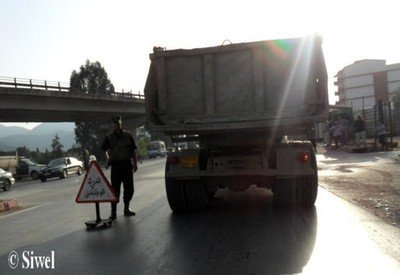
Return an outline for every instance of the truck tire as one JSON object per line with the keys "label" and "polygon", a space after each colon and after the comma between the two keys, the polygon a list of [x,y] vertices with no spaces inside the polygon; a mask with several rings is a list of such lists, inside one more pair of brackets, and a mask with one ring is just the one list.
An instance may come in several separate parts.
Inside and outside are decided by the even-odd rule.
{"label": "truck tire", "polygon": [[38,172],[36,171],[32,171],[30,174],[30,175],[33,180],[37,180],[38,178]]}
{"label": "truck tire", "polygon": [[307,142],[305,146],[308,148],[311,154],[311,166],[314,170],[314,175],[306,177],[302,177],[297,179],[296,187],[297,191],[297,198],[298,204],[308,208],[314,206],[317,197],[318,189],[318,171],[317,166],[316,155],[313,147],[311,143]]}
{"label": "truck tire", "polygon": [[7,179],[5,179],[3,183],[3,190],[5,191],[9,191],[11,187],[11,181]]}
{"label": "truck tire", "polygon": [[210,201],[209,195],[206,189],[204,184],[199,180],[187,180],[185,184],[185,189],[187,208],[191,210],[202,210],[206,209],[209,205]]}
{"label": "truck tire", "polygon": [[314,175],[303,177],[299,177],[295,179],[287,178],[278,178],[275,183],[272,189],[274,195],[273,200],[276,205],[287,206],[297,204],[308,208],[314,206],[317,197],[318,185],[317,164],[315,151],[310,141],[293,141],[286,145],[295,148],[303,148],[310,152],[311,158],[311,167],[314,171]]}
{"label": "truck tire", "polygon": [[308,176],[310,177],[305,177],[299,178],[295,181],[297,181],[297,192],[296,190],[298,204],[308,208],[314,206],[317,197],[318,189],[318,177],[316,176]]}
{"label": "truck tire", "polygon": [[184,212],[186,209],[185,197],[184,192],[184,181],[180,181],[172,179],[166,178],[165,179],[167,197],[170,207],[172,211],[177,213]]}
{"label": "truck tire", "polygon": [[282,206],[293,206],[296,202],[296,182],[294,178],[277,178],[274,185],[273,201],[275,205]]}

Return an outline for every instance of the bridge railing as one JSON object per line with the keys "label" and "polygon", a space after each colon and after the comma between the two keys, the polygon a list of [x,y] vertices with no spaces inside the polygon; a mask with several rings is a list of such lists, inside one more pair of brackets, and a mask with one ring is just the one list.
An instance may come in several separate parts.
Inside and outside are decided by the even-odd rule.
{"label": "bridge railing", "polygon": [[116,96],[129,97],[141,99],[145,99],[145,96],[139,92],[135,93],[131,91],[133,90],[126,91],[128,90],[121,89],[121,92],[115,92],[110,94]]}
{"label": "bridge railing", "polygon": [[[71,92],[69,84],[64,82],[60,82],[52,81],[31,79],[19,78],[6,77],[0,76],[0,87],[24,88],[39,90],[53,91],[66,92]],[[109,94],[112,96],[128,98],[132,98],[145,99],[145,95],[138,93],[134,93],[130,90],[131,91],[126,91],[122,88],[121,92],[116,92]]]}
{"label": "bridge railing", "polygon": [[38,89],[54,91],[61,91],[66,92],[70,91],[70,87],[67,83],[52,81],[42,80],[30,79],[20,78],[4,77],[0,76],[0,86],[12,87],[17,88],[21,88]]}

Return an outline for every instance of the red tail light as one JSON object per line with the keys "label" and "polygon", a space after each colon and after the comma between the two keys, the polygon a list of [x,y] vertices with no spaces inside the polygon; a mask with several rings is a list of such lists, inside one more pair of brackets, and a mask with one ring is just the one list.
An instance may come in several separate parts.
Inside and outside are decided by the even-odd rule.
{"label": "red tail light", "polygon": [[169,156],[168,159],[168,163],[172,165],[177,165],[179,162],[179,157],[177,156]]}
{"label": "red tail light", "polygon": [[308,152],[302,152],[304,153],[300,153],[298,157],[298,160],[305,163],[310,161],[311,159],[311,154]]}

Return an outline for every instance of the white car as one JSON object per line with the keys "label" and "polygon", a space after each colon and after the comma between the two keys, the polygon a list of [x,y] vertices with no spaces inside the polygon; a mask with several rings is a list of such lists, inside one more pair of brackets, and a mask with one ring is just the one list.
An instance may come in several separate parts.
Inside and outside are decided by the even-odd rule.
{"label": "white car", "polygon": [[70,174],[74,174],[81,175],[83,170],[83,165],[82,161],[72,157],[63,157],[50,161],[46,168],[42,169],[38,174],[38,178],[44,183],[48,178],[58,177],[61,179],[68,177]]}
{"label": "white car", "polygon": [[0,168],[0,187],[2,187],[4,191],[8,191],[15,182],[15,180],[12,175],[12,173],[4,170]]}

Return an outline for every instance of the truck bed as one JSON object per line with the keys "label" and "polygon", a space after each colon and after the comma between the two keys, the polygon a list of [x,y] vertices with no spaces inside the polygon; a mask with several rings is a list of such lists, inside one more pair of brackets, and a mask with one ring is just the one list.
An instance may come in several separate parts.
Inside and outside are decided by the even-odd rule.
{"label": "truck bed", "polygon": [[319,36],[254,42],[187,50],[157,50],[150,55],[151,63],[145,88],[146,104],[146,114],[152,130],[173,134],[198,133],[221,131],[235,131],[260,129],[267,130],[278,129],[295,131],[326,119],[328,110],[327,73]]}

